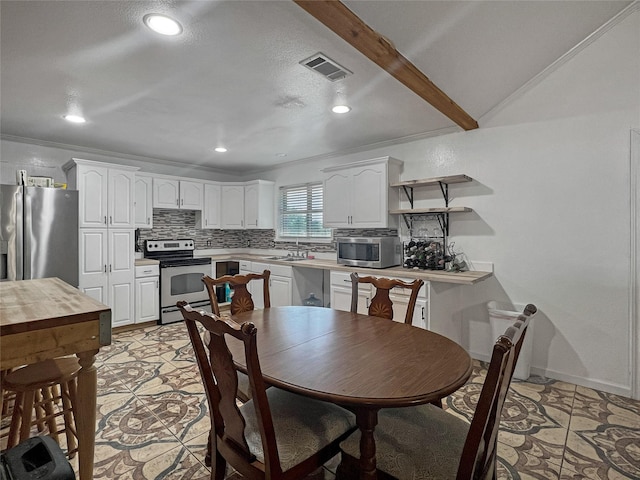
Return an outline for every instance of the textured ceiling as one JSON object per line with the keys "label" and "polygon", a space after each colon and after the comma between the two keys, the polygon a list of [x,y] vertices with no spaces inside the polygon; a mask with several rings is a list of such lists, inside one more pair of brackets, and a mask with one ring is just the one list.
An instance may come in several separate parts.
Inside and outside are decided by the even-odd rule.
{"label": "textured ceiling", "polygon": [[[26,138],[34,141],[150,158],[168,162],[198,164],[230,173],[261,170],[283,162],[349,151],[365,146],[461,129],[291,1],[15,1],[0,1],[1,32],[0,125],[3,138]],[[354,13],[385,37],[450,97],[482,125],[482,116],[624,9],[631,1],[359,1],[344,1]],[[342,81],[332,82],[298,64],[302,60],[320,51],[354,73]],[[168,14],[181,21],[185,32],[177,37],[161,37],[143,26],[142,17],[151,12]],[[60,118],[66,113],[81,113],[89,120],[83,125],[71,125]],[[347,103],[354,109],[347,115],[336,115],[329,110],[336,103]],[[225,155],[212,152],[220,144],[230,149]]]}

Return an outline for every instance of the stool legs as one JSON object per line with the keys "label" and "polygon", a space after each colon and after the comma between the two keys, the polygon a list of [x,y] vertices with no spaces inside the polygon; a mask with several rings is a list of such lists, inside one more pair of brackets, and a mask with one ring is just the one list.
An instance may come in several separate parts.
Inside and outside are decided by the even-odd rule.
{"label": "stool legs", "polygon": [[[76,403],[77,390],[75,378],[67,382],[60,384],[59,389],[60,395],[55,395],[54,389],[49,386],[37,389],[16,392],[15,400],[7,442],[7,448],[11,448],[30,437],[31,427],[35,424],[39,431],[43,432],[47,426],[49,435],[59,444],[59,434],[64,431],[67,444],[67,454],[69,458],[74,458],[78,450],[77,433],[75,426],[73,407]],[[61,415],[64,420],[64,429],[59,429],[56,420]],[[62,412],[56,412],[56,403],[62,403]],[[35,419],[32,418],[35,412]]]}

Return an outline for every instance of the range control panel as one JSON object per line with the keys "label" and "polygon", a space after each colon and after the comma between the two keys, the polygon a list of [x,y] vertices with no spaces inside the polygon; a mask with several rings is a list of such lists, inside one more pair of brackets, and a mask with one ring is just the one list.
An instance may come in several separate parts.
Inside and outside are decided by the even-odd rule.
{"label": "range control panel", "polygon": [[193,239],[180,239],[176,240],[145,240],[145,250],[148,252],[162,252],[191,251],[195,250],[195,243]]}

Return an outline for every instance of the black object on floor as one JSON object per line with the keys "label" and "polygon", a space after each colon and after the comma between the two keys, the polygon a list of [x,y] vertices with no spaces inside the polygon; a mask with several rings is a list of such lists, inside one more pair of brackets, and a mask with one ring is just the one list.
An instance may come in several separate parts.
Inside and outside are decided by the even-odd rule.
{"label": "black object on floor", "polygon": [[0,480],[75,480],[75,474],[65,455],[55,441],[50,436],[39,436],[28,439],[14,447],[0,454]]}

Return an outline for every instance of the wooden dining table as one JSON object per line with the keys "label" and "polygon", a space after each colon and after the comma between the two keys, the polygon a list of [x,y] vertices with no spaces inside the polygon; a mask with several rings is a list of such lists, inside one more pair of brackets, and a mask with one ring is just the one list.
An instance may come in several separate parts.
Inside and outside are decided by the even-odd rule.
{"label": "wooden dining table", "polygon": [[[338,404],[354,412],[361,433],[360,450],[360,478],[372,479],[377,477],[374,434],[379,409],[389,407],[407,407],[439,400],[460,388],[470,376],[473,362],[464,348],[447,338],[433,332],[401,323],[366,315],[318,307],[290,306],[269,308],[236,314],[232,317],[239,323],[252,322],[257,328],[257,349],[263,376],[268,384],[309,397]],[[239,370],[247,372],[242,347],[230,342],[229,347]]]}
{"label": "wooden dining table", "polygon": [[56,277],[43,279],[0,282],[0,370],[36,363],[46,359],[75,354],[81,367],[78,376],[75,418],[78,441],[79,473],[80,480],[91,480],[93,476],[96,420],[97,386],[97,374],[94,362],[100,347],[111,343],[111,309]]}

